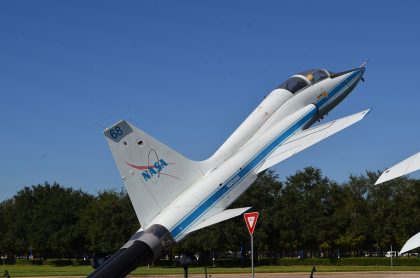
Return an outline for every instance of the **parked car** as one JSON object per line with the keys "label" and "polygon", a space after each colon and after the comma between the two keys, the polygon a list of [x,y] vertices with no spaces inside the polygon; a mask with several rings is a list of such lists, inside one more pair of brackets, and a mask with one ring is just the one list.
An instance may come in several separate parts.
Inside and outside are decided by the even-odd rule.
{"label": "parked car", "polygon": [[385,257],[389,257],[388,258],[392,257],[396,257],[397,255],[397,251],[388,251],[385,255]]}

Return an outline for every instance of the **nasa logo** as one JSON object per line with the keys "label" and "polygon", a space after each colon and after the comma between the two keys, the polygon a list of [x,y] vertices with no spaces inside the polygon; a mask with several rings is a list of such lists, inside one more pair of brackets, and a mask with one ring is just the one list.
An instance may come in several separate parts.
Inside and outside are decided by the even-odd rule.
{"label": "nasa logo", "polygon": [[150,166],[142,172],[142,175],[145,181],[149,180],[152,177],[157,174],[158,176],[162,170],[167,166],[168,166],[168,162],[167,164],[163,159],[160,159],[160,160],[154,163],[153,166]]}
{"label": "nasa logo", "polygon": [[157,180],[153,178],[155,177],[159,178],[161,174],[162,175],[173,177],[173,178],[178,179],[178,178],[168,174],[161,172],[165,169],[164,168],[175,163],[167,163],[163,158],[159,158],[156,151],[152,148],[149,152],[148,157],[148,161],[147,165],[144,166],[140,165],[134,165],[127,162],[124,162],[128,165],[134,168],[142,171],[141,175],[146,182],[150,180],[151,180],[155,183]]}

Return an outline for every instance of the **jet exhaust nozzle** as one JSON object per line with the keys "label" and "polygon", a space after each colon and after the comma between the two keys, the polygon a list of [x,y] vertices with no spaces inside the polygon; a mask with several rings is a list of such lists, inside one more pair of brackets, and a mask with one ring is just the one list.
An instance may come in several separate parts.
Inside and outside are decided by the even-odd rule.
{"label": "jet exhaust nozzle", "polygon": [[146,230],[135,233],[126,244],[88,276],[88,278],[99,278],[112,277],[121,278],[125,277],[138,266],[145,263],[154,261],[161,255],[162,251],[174,241],[168,230],[164,227],[160,225],[153,225]]}

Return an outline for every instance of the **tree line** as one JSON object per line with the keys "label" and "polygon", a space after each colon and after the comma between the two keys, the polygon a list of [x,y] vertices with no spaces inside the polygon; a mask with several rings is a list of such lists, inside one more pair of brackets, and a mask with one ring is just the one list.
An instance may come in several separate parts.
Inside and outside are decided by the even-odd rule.
{"label": "tree line", "polygon": [[[254,251],[266,257],[321,256],[333,257],[340,256],[360,256],[368,252],[379,253],[389,251],[391,244],[394,250],[399,250],[408,238],[420,231],[420,180],[401,178],[379,185],[374,184],[380,173],[367,171],[364,175],[357,176],[351,175],[346,182],[340,184],[322,175],[321,169],[308,167],[280,181],[275,171],[267,171],[257,179],[254,185],[231,206],[234,207],[253,206],[252,211],[259,211],[260,215],[254,235]],[[140,226],[126,192],[104,191],[94,195],[78,190],[64,187],[56,183],[52,184],[46,183],[24,188],[13,197],[0,203],[0,256],[32,256],[38,258],[78,258],[89,257],[95,254],[112,254],[122,246]],[[168,252],[169,257],[185,252],[199,253],[204,257],[228,251],[246,253],[249,248],[249,236],[243,218],[239,217],[195,232],[179,244],[173,245]]]}

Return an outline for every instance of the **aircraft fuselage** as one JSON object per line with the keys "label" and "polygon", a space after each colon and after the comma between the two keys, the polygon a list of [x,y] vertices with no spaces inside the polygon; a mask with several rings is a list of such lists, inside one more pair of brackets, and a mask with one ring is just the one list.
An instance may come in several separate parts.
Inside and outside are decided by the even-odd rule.
{"label": "aircraft fuselage", "polygon": [[259,167],[270,154],[283,142],[292,135],[299,131],[307,128],[325,115],[349,94],[363,76],[364,68],[359,68],[333,78],[329,77],[299,91],[294,94],[284,89],[280,88],[273,90],[209,160],[217,165],[202,178],[197,181],[183,194],[174,200],[153,222],[167,228],[170,232],[175,241],[181,241],[191,228],[202,220],[206,219],[224,210],[230,205],[256,180]]}

